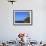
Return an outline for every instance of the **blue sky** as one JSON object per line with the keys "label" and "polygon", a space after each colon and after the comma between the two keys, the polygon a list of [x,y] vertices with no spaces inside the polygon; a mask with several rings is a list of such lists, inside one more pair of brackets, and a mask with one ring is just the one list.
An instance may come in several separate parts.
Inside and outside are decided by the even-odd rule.
{"label": "blue sky", "polygon": [[25,18],[29,16],[29,12],[16,12],[15,15],[16,15],[15,18],[18,22],[20,20],[21,21],[25,19]]}

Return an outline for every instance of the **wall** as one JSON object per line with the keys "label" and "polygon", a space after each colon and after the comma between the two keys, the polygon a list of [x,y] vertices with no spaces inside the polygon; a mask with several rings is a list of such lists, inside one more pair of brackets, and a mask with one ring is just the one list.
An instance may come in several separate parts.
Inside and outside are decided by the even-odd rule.
{"label": "wall", "polygon": [[[41,40],[45,41],[46,39],[46,1],[44,0],[17,0],[16,3],[15,2],[13,6],[10,2],[9,2],[6,0],[0,0],[0,41],[5,40],[5,41],[8,40],[12,40],[10,39],[15,40],[15,38],[16,38],[18,33],[20,32],[24,32],[30,34],[32,39],[34,40],[41,41]],[[31,10],[29,9],[33,10],[33,22],[32,26],[14,26],[13,23],[13,9],[16,10],[20,9],[24,9]]]}

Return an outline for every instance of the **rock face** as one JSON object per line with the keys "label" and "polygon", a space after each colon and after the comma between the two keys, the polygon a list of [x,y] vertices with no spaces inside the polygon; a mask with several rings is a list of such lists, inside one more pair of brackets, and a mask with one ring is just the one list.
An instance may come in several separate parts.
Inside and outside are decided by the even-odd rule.
{"label": "rock face", "polygon": [[24,23],[30,23],[30,17],[27,17],[24,21]]}

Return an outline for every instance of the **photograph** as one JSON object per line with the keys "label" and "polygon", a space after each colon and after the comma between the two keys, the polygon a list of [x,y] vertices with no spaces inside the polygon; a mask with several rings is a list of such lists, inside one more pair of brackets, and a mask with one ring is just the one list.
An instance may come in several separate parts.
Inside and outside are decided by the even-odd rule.
{"label": "photograph", "polygon": [[13,21],[14,23],[12,24],[31,24],[32,22],[31,23],[32,17],[32,10],[13,10]]}

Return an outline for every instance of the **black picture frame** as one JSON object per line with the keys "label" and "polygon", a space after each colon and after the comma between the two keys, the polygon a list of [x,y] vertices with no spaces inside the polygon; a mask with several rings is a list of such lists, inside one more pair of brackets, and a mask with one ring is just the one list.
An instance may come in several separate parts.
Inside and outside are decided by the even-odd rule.
{"label": "black picture frame", "polygon": [[[13,25],[32,25],[33,22],[33,11],[32,10],[13,10]],[[30,22],[28,22],[27,23],[24,21],[24,22],[21,21],[21,22],[18,21],[18,24],[16,20],[16,16],[18,16],[18,15],[16,15],[16,12],[25,12],[25,13],[28,12],[30,15],[29,15],[30,16]],[[26,15],[25,15],[26,16]],[[25,22],[25,23],[24,23]]]}

